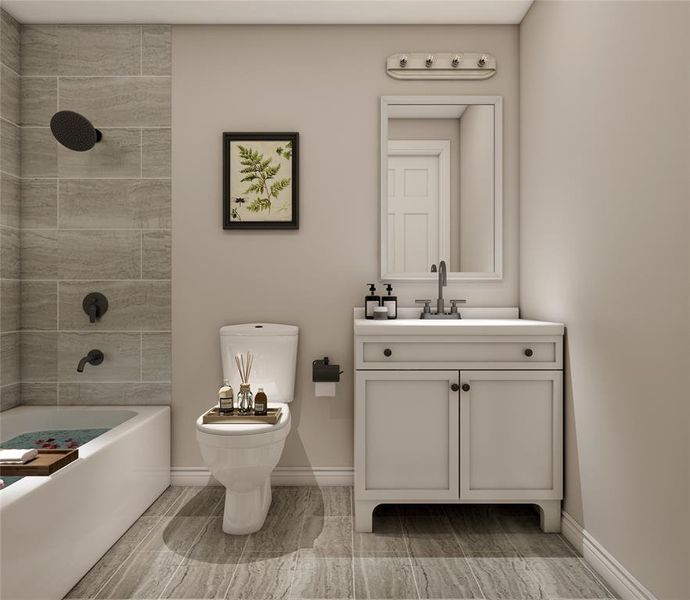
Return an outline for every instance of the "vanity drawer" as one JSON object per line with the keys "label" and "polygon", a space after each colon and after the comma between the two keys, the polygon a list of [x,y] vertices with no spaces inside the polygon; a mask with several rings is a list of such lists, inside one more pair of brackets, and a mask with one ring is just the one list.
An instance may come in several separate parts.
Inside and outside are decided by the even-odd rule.
{"label": "vanity drawer", "polygon": [[474,337],[465,336],[461,339],[453,338],[441,340],[437,338],[429,339],[397,339],[361,338],[357,346],[356,364],[358,369],[399,369],[403,368],[432,369],[458,368],[499,369],[562,369],[562,339],[559,335],[554,337],[536,336],[523,338],[490,336]]}

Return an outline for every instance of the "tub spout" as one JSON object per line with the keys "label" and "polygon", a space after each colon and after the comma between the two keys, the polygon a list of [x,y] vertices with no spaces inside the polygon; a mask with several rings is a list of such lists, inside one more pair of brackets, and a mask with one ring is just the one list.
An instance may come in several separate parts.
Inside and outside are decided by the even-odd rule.
{"label": "tub spout", "polygon": [[95,366],[99,365],[103,362],[104,358],[103,352],[97,349],[93,349],[89,351],[87,355],[80,360],[77,367],[77,372],[82,373],[87,362],[88,363]]}

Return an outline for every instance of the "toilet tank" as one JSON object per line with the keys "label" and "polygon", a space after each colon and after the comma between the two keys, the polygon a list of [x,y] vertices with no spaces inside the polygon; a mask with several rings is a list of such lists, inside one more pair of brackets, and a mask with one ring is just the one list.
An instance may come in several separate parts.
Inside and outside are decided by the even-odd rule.
{"label": "toilet tank", "polygon": [[223,379],[229,379],[236,396],[239,390],[240,378],[235,361],[235,356],[249,352],[253,355],[253,365],[249,380],[252,391],[255,395],[259,388],[263,388],[268,397],[269,402],[292,402],[294,395],[298,334],[298,326],[264,323],[251,323],[225,326],[220,328],[220,340],[223,374]]}

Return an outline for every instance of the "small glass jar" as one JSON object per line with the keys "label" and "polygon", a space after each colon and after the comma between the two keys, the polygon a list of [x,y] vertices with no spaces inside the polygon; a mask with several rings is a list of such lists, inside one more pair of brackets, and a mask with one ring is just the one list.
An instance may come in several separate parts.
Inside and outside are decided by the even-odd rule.
{"label": "small glass jar", "polygon": [[246,414],[252,412],[254,407],[253,396],[250,388],[250,384],[246,383],[240,384],[240,388],[239,392],[237,396],[237,401],[236,405],[240,412]]}

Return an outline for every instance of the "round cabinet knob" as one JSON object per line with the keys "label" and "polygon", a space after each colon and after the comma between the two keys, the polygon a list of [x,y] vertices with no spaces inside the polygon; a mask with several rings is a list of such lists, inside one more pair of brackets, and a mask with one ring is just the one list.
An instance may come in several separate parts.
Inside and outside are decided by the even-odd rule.
{"label": "round cabinet knob", "polygon": [[534,353],[532,349],[530,348],[528,348],[524,350],[524,355],[527,357],[532,357]]}
{"label": "round cabinet knob", "polygon": [[385,355],[383,356],[390,357],[392,354],[392,350],[389,348],[385,348],[383,354]]}
{"label": "round cabinet knob", "polygon": [[455,392],[459,391],[460,387],[457,383],[453,383],[451,386],[451,390],[454,392]]}
{"label": "round cabinet knob", "polygon": [[466,392],[470,390],[470,385],[468,383],[464,383],[463,385],[462,383],[462,389],[465,393]]}

